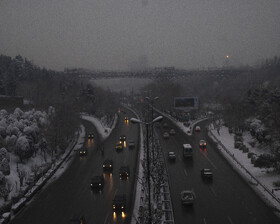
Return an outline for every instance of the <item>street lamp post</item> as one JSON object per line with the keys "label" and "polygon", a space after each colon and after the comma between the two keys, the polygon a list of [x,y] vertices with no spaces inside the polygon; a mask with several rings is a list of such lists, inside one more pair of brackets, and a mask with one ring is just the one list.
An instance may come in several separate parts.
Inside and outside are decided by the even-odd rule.
{"label": "street lamp post", "polygon": [[147,174],[148,192],[148,202],[149,218],[149,222],[150,224],[152,223],[151,206],[150,186],[150,164],[149,141],[149,132],[148,134],[149,125],[151,125],[156,122],[160,122],[163,118],[162,116],[158,116],[158,117],[154,119],[150,122],[144,122],[138,119],[134,118],[132,118],[130,119],[131,123],[135,123],[144,124],[146,127],[146,141],[147,159]]}
{"label": "street lamp post", "polygon": [[[151,112],[152,119],[150,120],[153,120],[153,105],[154,101],[159,99],[159,97],[155,97],[152,99],[149,97],[145,97],[146,100],[150,102],[151,102],[151,111],[152,113]],[[153,147],[154,149],[153,144],[153,133],[154,129],[153,128],[153,123],[152,126],[151,134],[152,140],[152,160],[154,163],[154,152]]]}

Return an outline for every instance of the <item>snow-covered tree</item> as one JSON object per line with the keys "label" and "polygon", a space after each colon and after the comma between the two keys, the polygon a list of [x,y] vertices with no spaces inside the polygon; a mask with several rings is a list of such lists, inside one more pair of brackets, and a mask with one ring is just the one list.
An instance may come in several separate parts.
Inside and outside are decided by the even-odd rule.
{"label": "snow-covered tree", "polygon": [[2,171],[0,171],[0,185],[4,185],[6,182],[6,178]]}
{"label": "snow-covered tree", "polygon": [[14,116],[15,114],[17,118],[20,118],[23,114],[24,113],[20,108],[16,108],[14,112]]}
{"label": "snow-covered tree", "polygon": [[48,111],[48,116],[51,117],[55,115],[55,108],[51,106],[49,106]]}
{"label": "snow-covered tree", "polygon": [[5,117],[9,114],[8,113],[5,109],[1,109],[3,110],[0,110],[0,117],[4,118]]}
{"label": "snow-covered tree", "polygon": [[33,153],[32,147],[31,149],[30,147],[27,136],[23,136],[25,135],[21,136],[17,139],[16,146],[16,156],[17,154],[19,158],[22,162],[25,159],[27,159],[31,157]]}
{"label": "snow-covered tree", "polygon": [[3,158],[0,163],[0,171],[2,171],[4,175],[9,175],[10,173],[10,168],[9,161],[5,158]]}
{"label": "snow-covered tree", "polygon": [[10,159],[9,153],[6,149],[6,147],[5,149],[4,147],[0,149],[0,161],[2,161],[5,157],[8,161],[9,163]]}
{"label": "snow-covered tree", "polygon": [[5,183],[5,185],[0,186],[0,197],[4,198],[5,201],[7,201],[10,193],[13,189],[14,185],[13,185],[9,183]]}

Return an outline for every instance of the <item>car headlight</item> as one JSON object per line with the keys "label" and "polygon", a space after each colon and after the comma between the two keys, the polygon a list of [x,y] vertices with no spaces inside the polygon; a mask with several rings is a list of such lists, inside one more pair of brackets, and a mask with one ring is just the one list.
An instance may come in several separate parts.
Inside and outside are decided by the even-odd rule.
{"label": "car headlight", "polygon": [[122,210],[124,207],[125,206],[121,206]]}
{"label": "car headlight", "polygon": [[99,186],[101,186],[101,183],[99,183]]}
{"label": "car headlight", "polygon": [[109,165],[109,167],[112,167],[112,165]]}
{"label": "car headlight", "polygon": [[103,165],[103,169],[105,166],[106,165]]}
{"label": "car headlight", "polygon": [[93,184],[90,185],[93,186]]}

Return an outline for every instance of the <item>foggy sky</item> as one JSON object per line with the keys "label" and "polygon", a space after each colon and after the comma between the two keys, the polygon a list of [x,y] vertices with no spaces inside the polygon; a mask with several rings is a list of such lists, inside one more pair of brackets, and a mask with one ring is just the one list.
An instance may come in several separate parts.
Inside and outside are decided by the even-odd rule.
{"label": "foggy sky", "polygon": [[0,0],[0,54],[12,56],[19,54],[31,60],[37,65],[51,69],[62,70],[66,67],[79,67],[95,69],[126,70],[131,67],[141,65],[150,67],[173,66],[180,68],[199,68],[225,65],[225,56],[230,55],[229,65],[251,65],[268,57],[279,56],[280,48],[280,0],[274,0]]}

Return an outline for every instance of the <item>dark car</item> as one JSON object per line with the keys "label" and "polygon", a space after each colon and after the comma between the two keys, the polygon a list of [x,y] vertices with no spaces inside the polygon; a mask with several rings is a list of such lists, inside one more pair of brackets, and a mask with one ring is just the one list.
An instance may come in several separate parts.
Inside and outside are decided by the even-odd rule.
{"label": "dark car", "polygon": [[200,140],[199,145],[200,148],[202,149],[206,149],[206,145],[207,145],[205,140]]}
{"label": "dark car", "polygon": [[113,200],[113,212],[125,212],[126,210],[126,195],[124,194],[116,194]]}
{"label": "dark car", "polygon": [[135,142],[131,140],[131,141],[128,142],[128,147],[131,149],[135,148]]}
{"label": "dark car", "polygon": [[129,178],[130,172],[129,167],[127,166],[124,166],[120,167],[119,173],[121,181],[122,180],[124,179],[125,180]]}
{"label": "dark car", "polygon": [[92,133],[88,133],[88,139],[94,139],[94,134]]}
{"label": "dark car", "polygon": [[110,171],[110,173],[113,169],[113,161],[108,159],[106,159],[103,163],[103,170],[106,171]]}
{"label": "dark car", "polygon": [[121,136],[120,137],[120,141],[122,142],[126,141],[126,137],[127,136],[123,135]]}
{"label": "dark car", "polygon": [[213,174],[211,170],[212,169],[204,168],[201,170],[201,177],[205,180],[212,180],[213,178]]}
{"label": "dark car", "polygon": [[86,224],[87,223],[86,220],[85,216],[72,216],[69,221],[70,221],[69,224]]}
{"label": "dark car", "polygon": [[91,182],[91,186],[92,190],[102,190],[104,186],[104,179],[103,175],[98,175],[100,176],[96,176],[92,177]]}
{"label": "dark car", "polygon": [[82,156],[86,156],[88,153],[88,149],[84,148],[81,148],[79,151],[79,155]]}
{"label": "dark car", "polygon": [[168,159],[172,161],[175,161],[176,160],[176,156],[175,152],[168,152]]}
{"label": "dark car", "polygon": [[116,144],[115,149],[118,150],[123,150],[123,145],[122,141],[120,141]]}

